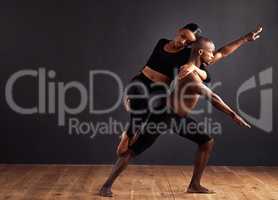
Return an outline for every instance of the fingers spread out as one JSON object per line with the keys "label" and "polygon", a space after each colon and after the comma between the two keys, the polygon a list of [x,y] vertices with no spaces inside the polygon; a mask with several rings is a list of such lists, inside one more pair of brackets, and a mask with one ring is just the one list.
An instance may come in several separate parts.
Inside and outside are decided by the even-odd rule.
{"label": "fingers spread out", "polygon": [[245,124],[245,126],[249,128],[251,128],[250,123],[249,125],[246,121]]}
{"label": "fingers spread out", "polygon": [[257,30],[254,32],[252,32],[252,39],[253,41],[259,39],[260,37],[260,35],[259,35],[262,31],[263,30],[262,26],[258,26]]}
{"label": "fingers spread out", "polygon": [[262,26],[259,26],[256,31],[255,34],[256,35],[262,32],[263,29]]}
{"label": "fingers spread out", "polygon": [[260,35],[257,35],[252,38],[255,40],[257,39],[260,38]]}

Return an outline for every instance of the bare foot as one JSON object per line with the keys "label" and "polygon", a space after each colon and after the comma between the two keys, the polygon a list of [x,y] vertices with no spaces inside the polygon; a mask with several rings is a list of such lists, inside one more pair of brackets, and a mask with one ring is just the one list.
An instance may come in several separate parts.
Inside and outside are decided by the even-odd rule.
{"label": "bare foot", "polygon": [[112,197],[113,195],[112,190],[111,192],[111,187],[103,187],[99,190],[98,195],[105,197]]}
{"label": "bare foot", "polygon": [[200,185],[190,185],[187,190],[187,193],[198,193],[211,194],[216,193],[212,190],[210,190]]}

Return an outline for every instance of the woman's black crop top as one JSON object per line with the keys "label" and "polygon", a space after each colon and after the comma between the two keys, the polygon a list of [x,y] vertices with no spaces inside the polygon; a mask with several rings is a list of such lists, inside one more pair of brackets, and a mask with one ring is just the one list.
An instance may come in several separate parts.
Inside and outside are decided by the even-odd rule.
{"label": "woman's black crop top", "polygon": [[[176,53],[171,53],[167,52],[163,49],[165,44],[166,44],[171,40],[165,39],[160,39],[156,45],[146,65],[152,69],[161,73],[165,75],[171,79],[172,80],[175,76],[181,66],[187,63],[188,60],[190,55],[191,49],[186,47],[180,51]],[[209,82],[210,80],[209,74],[203,65],[201,65],[201,69],[205,70],[207,72],[208,76],[207,80],[204,82]]]}
{"label": "woman's black crop top", "polygon": [[188,59],[190,55],[190,48],[185,48],[180,51],[176,53],[171,53],[167,52],[163,49],[164,45],[168,43],[170,41],[166,39],[160,39],[156,45],[146,65],[152,69],[161,73],[165,75],[171,79],[173,79],[175,74],[174,75],[175,71],[178,72],[179,67],[180,67],[185,64]]}

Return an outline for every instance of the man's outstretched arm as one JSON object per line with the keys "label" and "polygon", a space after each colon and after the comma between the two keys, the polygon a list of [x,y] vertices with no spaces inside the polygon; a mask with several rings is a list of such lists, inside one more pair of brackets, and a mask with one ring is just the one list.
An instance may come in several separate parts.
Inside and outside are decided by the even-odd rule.
{"label": "man's outstretched arm", "polygon": [[259,35],[262,31],[263,30],[261,26],[259,26],[256,31],[252,32],[249,33],[243,36],[236,40],[229,43],[221,48],[215,52],[214,57],[214,59],[212,63],[210,64],[213,64],[226,57],[231,54],[240,47],[244,44],[248,42],[249,41],[254,41],[261,37]]}
{"label": "man's outstretched arm", "polygon": [[241,126],[245,126],[249,128],[252,127],[243,119],[234,111],[215,93],[211,91],[208,87],[201,83],[198,83],[192,87],[193,91],[194,91],[198,94],[204,96],[207,100],[211,102],[214,107],[230,116],[235,122]]}

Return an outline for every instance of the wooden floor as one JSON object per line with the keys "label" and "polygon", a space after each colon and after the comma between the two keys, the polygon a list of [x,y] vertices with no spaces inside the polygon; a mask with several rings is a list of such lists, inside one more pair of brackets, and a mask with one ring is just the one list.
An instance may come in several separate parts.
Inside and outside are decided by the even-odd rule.
{"label": "wooden floor", "polygon": [[28,200],[39,199],[62,199],[83,200],[90,199],[94,200],[103,199],[120,199],[118,200],[132,199],[145,200],[143,199],[158,200],[168,199],[213,200],[239,200],[244,199],[257,200],[278,200],[278,167],[217,167],[211,166],[207,168],[203,180],[203,184],[211,189],[215,190],[217,194],[189,194],[184,191],[190,179],[192,168],[191,166],[160,166],[130,165],[115,183],[113,188],[114,198],[108,198],[100,197],[95,194],[111,170],[111,166],[105,165],[8,165],[2,164],[0,167],[0,199],[24,199]]}

